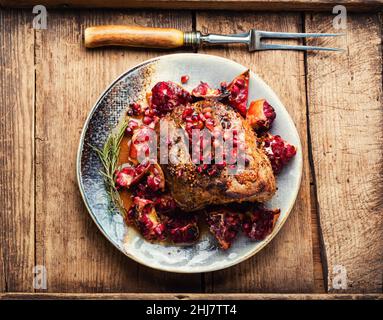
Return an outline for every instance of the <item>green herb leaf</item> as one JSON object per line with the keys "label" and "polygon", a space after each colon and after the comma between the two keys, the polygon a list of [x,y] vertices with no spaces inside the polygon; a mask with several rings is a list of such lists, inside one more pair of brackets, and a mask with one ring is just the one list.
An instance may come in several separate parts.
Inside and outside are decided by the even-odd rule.
{"label": "green herb leaf", "polygon": [[108,195],[110,196],[111,202],[111,211],[113,214],[114,209],[118,209],[120,213],[124,215],[125,211],[118,191],[115,185],[115,174],[117,167],[118,159],[120,151],[120,145],[126,129],[128,124],[125,120],[119,128],[117,132],[110,134],[105,143],[102,149],[96,147],[89,144],[90,147],[95,151],[99,158],[103,166],[103,170],[100,170],[100,173],[103,177],[107,190]]}

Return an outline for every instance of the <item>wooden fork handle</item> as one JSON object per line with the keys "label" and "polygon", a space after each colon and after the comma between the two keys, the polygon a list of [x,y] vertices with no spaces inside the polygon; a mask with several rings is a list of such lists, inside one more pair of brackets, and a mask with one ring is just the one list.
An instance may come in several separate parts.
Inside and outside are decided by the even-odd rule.
{"label": "wooden fork handle", "polygon": [[176,29],[168,28],[156,28],[135,26],[119,25],[106,25],[102,26],[98,26],[86,28],[84,38],[86,48],[91,48],[105,46],[124,46],[135,47],[158,48],[163,48],[168,49],[180,47],[184,46],[184,32]]}

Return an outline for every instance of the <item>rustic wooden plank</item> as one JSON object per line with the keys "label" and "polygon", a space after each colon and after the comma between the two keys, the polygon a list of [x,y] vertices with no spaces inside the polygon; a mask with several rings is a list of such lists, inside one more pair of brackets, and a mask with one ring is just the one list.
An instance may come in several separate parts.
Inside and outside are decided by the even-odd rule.
{"label": "rustic wooden plank", "polygon": [[176,27],[182,29],[192,29],[191,13],[185,12],[90,11],[68,11],[62,12],[49,10],[48,29],[37,32],[37,45],[36,50],[37,76],[36,135],[38,139],[36,148],[37,160],[37,263],[46,265],[48,277],[48,291],[70,292],[169,291],[183,290],[188,291],[200,290],[201,275],[191,275],[183,276],[165,273],[160,274],[140,266],[120,253],[104,238],[88,215],[78,191],[75,166],[76,153],[81,130],[88,112],[100,94],[112,80],[132,66],[149,58],[159,55],[159,51],[141,49],[129,50],[116,48],[112,49],[86,50],[81,42],[84,28],[91,25],[118,23]]}
{"label": "rustic wooden plank", "polygon": [[191,294],[187,293],[183,294],[168,294],[164,293],[160,294],[124,293],[98,293],[93,294],[83,293],[37,293],[33,294],[29,293],[0,293],[0,300],[32,300],[55,299],[59,300],[72,299],[88,299],[98,299],[113,300],[117,299],[134,300],[217,300],[383,300],[383,294],[253,294],[244,293],[240,294]]}
{"label": "rustic wooden plank", "polygon": [[[14,7],[22,7],[40,4],[52,7],[86,7],[115,8],[151,8],[174,9],[208,9],[215,10],[219,9],[230,10],[260,10],[265,11],[294,10],[300,10],[331,11],[335,5],[334,0],[240,0],[201,0],[197,1],[193,0],[132,0],[128,1],[120,0],[109,0],[111,1],[95,0],[88,1],[82,0],[67,0],[64,5],[62,0],[0,0],[0,5]],[[341,4],[346,6],[349,11],[361,11],[376,10],[382,7],[382,0],[371,0],[367,1],[361,0],[338,0],[336,4]]]}
{"label": "rustic wooden plank", "polygon": [[151,293],[154,292],[158,293],[181,292],[204,292],[204,288],[202,278],[205,275],[201,274],[187,274],[171,273],[160,271],[154,270],[140,265],[138,277],[139,281],[139,292]]}
{"label": "rustic wooden plank", "polygon": [[[321,230],[324,242],[328,291],[335,291],[333,284],[333,268],[338,265],[346,267],[348,282],[347,292],[382,292],[383,266],[383,243],[382,239],[383,229],[383,156],[382,152],[383,140],[381,23],[381,22],[376,14],[368,15],[347,15],[347,36],[343,38],[312,41],[308,43],[330,46],[339,46],[345,48],[345,52],[337,54],[312,53],[307,56],[308,82],[308,96],[310,112],[310,124]],[[307,32],[320,32],[333,31],[331,15],[307,14],[305,20]]]}
{"label": "rustic wooden plank", "polygon": [[[272,242],[256,256],[237,266],[213,273],[206,281],[208,292],[312,292],[314,288],[313,263],[310,206],[310,192],[306,124],[306,107],[305,84],[304,55],[299,52],[264,52],[248,53],[246,48],[233,46],[218,49],[206,48],[202,52],[220,55],[237,61],[257,72],[275,91],[284,103],[291,115],[297,127],[303,144],[304,170],[301,188],[294,208],[284,227]],[[300,31],[300,14],[286,14],[282,16],[274,14],[235,13],[227,14],[204,12],[197,14],[197,28],[204,32],[242,32],[252,27],[267,30],[292,31]]]}
{"label": "rustic wooden plank", "polygon": [[0,28],[1,32],[0,43],[0,147],[0,204],[1,208],[0,219],[0,291],[32,291],[34,256],[34,109],[34,33],[31,27],[31,16],[24,11],[16,10],[0,10]]}
{"label": "rustic wooden plank", "polygon": [[316,197],[316,190],[314,185],[311,185],[311,213],[312,235],[313,256],[314,278],[314,293],[326,293],[325,286],[323,268],[323,264],[321,252],[321,245],[319,227],[319,219],[317,210]]}

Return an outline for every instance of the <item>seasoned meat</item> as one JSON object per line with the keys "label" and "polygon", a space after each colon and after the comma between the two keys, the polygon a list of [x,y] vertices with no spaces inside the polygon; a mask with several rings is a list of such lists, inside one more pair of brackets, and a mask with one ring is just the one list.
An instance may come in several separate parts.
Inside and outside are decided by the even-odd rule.
{"label": "seasoned meat", "polygon": [[[161,164],[168,186],[173,197],[181,209],[188,211],[194,211],[211,204],[221,204],[247,201],[265,202],[272,197],[276,189],[275,179],[270,162],[264,152],[258,147],[256,135],[248,123],[236,112],[232,108],[214,100],[202,100],[188,106],[181,106],[176,108],[162,119],[161,128],[166,125],[168,129],[168,140],[169,164]],[[211,133],[223,132],[230,129],[232,133],[243,132],[242,144],[245,151],[236,150],[241,157],[246,156],[244,169],[232,174],[233,166],[224,162],[206,165],[195,163],[191,150],[191,131],[195,128],[207,128]],[[184,128],[183,133],[179,129]]]}

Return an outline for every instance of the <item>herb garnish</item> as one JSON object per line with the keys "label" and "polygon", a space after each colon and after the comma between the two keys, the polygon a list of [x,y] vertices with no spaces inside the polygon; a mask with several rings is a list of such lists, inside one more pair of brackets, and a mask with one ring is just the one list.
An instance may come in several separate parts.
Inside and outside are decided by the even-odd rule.
{"label": "herb garnish", "polygon": [[115,184],[116,172],[120,150],[120,145],[126,129],[128,124],[125,120],[115,133],[111,133],[107,139],[102,149],[96,147],[89,144],[89,145],[97,154],[103,166],[103,170],[98,171],[103,176],[107,191],[107,192],[111,199],[112,205],[112,210],[116,208],[122,213],[126,212],[125,211],[120,196]]}

